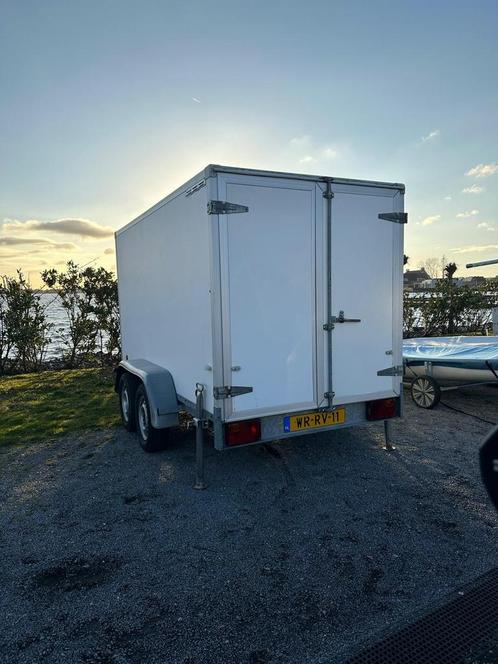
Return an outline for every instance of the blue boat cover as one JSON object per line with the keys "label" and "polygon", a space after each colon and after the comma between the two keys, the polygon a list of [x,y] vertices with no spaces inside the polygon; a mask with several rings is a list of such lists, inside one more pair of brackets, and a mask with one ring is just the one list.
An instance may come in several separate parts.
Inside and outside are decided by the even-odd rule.
{"label": "blue boat cover", "polygon": [[435,364],[439,363],[447,365],[453,362],[471,368],[485,367],[487,362],[498,360],[498,336],[483,336],[479,337],[467,336],[450,336],[448,337],[432,337],[408,339],[403,340],[403,358],[408,364],[429,361]]}

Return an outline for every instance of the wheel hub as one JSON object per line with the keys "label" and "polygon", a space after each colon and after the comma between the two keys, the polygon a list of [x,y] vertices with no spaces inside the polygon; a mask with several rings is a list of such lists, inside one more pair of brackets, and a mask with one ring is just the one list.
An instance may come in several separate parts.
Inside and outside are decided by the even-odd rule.
{"label": "wheel hub", "polygon": [[422,378],[413,383],[413,397],[416,403],[426,408],[434,402],[435,398],[435,391],[433,386],[431,382],[423,378]]}
{"label": "wheel hub", "polygon": [[144,400],[142,399],[139,406],[138,413],[139,426],[141,435],[144,440],[148,440],[149,434],[149,419],[148,415],[147,406]]}

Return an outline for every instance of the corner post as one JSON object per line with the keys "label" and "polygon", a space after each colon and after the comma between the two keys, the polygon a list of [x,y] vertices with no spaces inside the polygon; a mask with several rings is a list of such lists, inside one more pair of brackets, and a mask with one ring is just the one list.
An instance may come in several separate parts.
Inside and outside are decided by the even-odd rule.
{"label": "corner post", "polygon": [[327,333],[327,391],[324,396],[327,400],[329,410],[333,409],[333,399],[334,395],[333,388],[332,361],[332,331],[334,327],[332,320],[332,201],[334,194],[332,191],[330,178],[324,178],[326,185],[326,189],[322,196],[326,201],[327,259],[326,267],[327,275],[327,323],[323,326]]}
{"label": "corner post", "polygon": [[194,489],[199,490],[203,490],[207,488],[204,478],[204,428],[205,424],[204,417],[204,385],[197,383],[195,392],[196,400],[196,416],[194,419],[196,430],[196,479]]}

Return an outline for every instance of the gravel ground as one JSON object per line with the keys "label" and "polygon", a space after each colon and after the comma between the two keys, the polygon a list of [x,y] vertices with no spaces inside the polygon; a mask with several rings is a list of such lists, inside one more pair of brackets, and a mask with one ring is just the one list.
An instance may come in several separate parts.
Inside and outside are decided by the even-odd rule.
{"label": "gravel ground", "polygon": [[[3,663],[56,662],[193,664],[227,662],[255,664],[345,662],[349,654],[376,638],[388,625],[423,614],[432,603],[497,565],[497,517],[480,482],[477,451],[490,425],[442,406],[434,411],[419,411],[407,398],[405,418],[392,426],[397,451],[384,452],[380,425],[221,453],[207,449],[207,492],[193,491],[194,452],[193,433],[179,433],[165,452],[151,456],[141,452],[133,436],[119,430],[85,434],[48,444],[8,450],[0,456],[0,613],[2,617],[0,659]],[[445,394],[446,403],[495,422],[498,418],[498,391],[485,387]]]}

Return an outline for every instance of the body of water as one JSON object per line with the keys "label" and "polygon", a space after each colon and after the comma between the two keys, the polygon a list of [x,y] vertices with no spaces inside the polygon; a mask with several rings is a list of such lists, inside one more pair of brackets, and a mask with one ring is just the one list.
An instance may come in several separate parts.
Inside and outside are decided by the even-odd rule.
{"label": "body of water", "polygon": [[41,303],[45,310],[45,314],[48,322],[51,326],[48,336],[51,339],[46,352],[45,359],[51,359],[60,358],[66,348],[64,344],[63,340],[67,335],[69,329],[69,325],[67,313],[60,303],[60,299],[56,293],[45,293],[41,292],[40,297]]}
{"label": "body of water", "polygon": [[[61,304],[58,295],[54,293],[41,293],[40,298],[42,306],[44,307],[47,320],[51,326],[49,333],[51,340],[46,353],[46,358],[49,359],[62,356],[64,345],[62,341],[61,335],[67,332],[69,326],[67,314]],[[63,332],[59,332],[62,328]]]}

